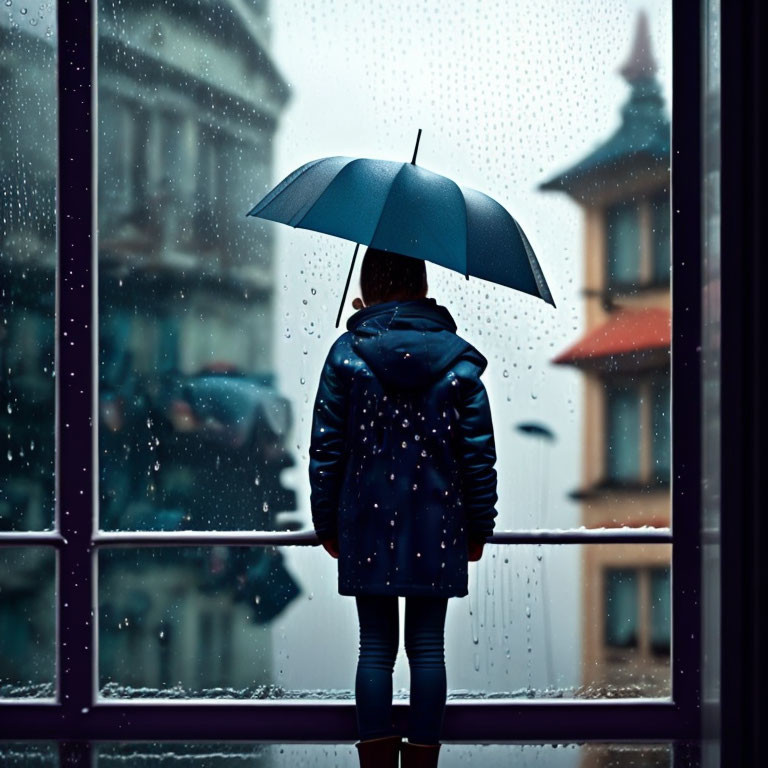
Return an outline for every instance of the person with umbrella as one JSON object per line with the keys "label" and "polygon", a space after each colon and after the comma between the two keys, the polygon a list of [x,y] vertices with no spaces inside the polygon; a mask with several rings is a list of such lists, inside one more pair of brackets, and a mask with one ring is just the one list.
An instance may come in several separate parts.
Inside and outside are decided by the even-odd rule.
{"label": "person with umbrella", "polygon": [[[333,234],[368,244],[359,275],[362,299],[356,299],[346,330],[332,345],[323,366],[314,405],[309,454],[312,523],[322,545],[338,562],[338,592],[356,598],[361,648],[354,682],[361,768],[395,768],[402,752],[402,766],[437,766],[447,693],[443,638],[448,599],[468,595],[468,562],[479,560],[495,526],[496,482],[494,433],[488,396],[480,377],[487,365],[486,357],[460,336],[450,312],[428,296],[425,258],[460,272],[516,287],[553,303],[543,275],[521,228],[500,205],[486,196],[415,166],[416,151],[410,164],[334,157],[308,163],[285,179],[251,211],[252,215]],[[409,722],[405,742],[392,724],[392,677],[399,641],[398,597],[405,597],[405,647],[411,671]]]}
{"label": "person with umbrella", "polygon": [[448,597],[467,595],[468,561],[478,560],[494,527],[496,492],[495,449],[490,407],[480,376],[488,362],[473,346],[456,334],[456,325],[448,310],[428,297],[425,262],[404,255],[367,248],[361,271],[362,308],[347,321],[348,331],[334,342],[323,367],[314,408],[310,448],[311,503],[314,527],[326,550],[338,559],[339,594],[355,595],[360,625],[360,652],[355,683],[361,766],[396,766],[400,738],[391,725],[392,675],[398,649],[398,596],[405,596],[405,646],[411,670],[411,693],[407,740],[402,744],[403,766],[436,766],[447,691],[444,652],[444,629]]}

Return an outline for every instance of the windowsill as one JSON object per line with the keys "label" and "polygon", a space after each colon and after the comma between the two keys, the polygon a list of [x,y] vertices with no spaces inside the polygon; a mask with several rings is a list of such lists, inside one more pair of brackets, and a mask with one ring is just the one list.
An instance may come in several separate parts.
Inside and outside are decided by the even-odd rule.
{"label": "windowsill", "polygon": [[655,481],[622,481],[610,479],[605,479],[592,485],[569,492],[569,497],[575,500],[582,500],[598,498],[609,493],[648,493],[656,491],[669,492],[670,483],[668,478]]}
{"label": "windowsill", "polygon": [[609,297],[618,297],[626,295],[633,296],[643,292],[648,292],[669,289],[670,285],[669,275],[663,279],[654,279],[645,282],[631,283],[622,283],[608,284],[606,288],[603,292],[603,295]]}
{"label": "windowsill", "polygon": [[598,298],[604,310],[610,312],[616,309],[616,300],[629,299],[656,292],[670,290],[670,279],[666,278],[642,283],[620,283],[608,285],[603,289],[592,289],[586,288],[581,291],[582,295],[588,298]]}

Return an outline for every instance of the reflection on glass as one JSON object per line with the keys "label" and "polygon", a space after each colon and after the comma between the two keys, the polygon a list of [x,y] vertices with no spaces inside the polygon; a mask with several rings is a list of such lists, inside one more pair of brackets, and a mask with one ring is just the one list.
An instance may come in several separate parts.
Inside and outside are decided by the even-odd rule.
{"label": "reflection on glass", "polygon": [[0,762],[6,768],[54,768],[60,764],[56,745],[42,743],[0,742]]}
{"label": "reflection on glass", "polygon": [[54,696],[55,588],[55,552],[48,548],[15,548],[0,548],[0,698],[45,698]]}
{"label": "reflection on glass", "polygon": [[[357,616],[353,598],[337,594],[337,563],[320,547],[108,549],[99,555],[99,618],[100,684],[103,697],[352,699],[358,648]],[[652,580],[654,569],[669,567],[669,545],[596,545],[570,546],[488,545],[481,561],[470,567],[469,596],[449,601],[446,629],[446,661],[450,699],[573,697],[668,697],[670,678],[668,647],[664,655],[659,634],[669,616],[669,581]],[[408,699],[408,661],[401,646],[394,677],[395,698]],[[604,635],[605,621],[616,627],[613,637]],[[622,581],[611,586],[610,577],[619,568]],[[401,630],[405,603],[401,598]],[[628,627],[633,641],[626,642]]]}
{"label": "reflection on glass", "polygon": [[[357,751],[352,744],[272,744],[256,743],[246,744],[224,743],[110,743],[97,746],[97,765],[101,768],[124,765],[131,760],[153,768],[205,766],[212,768],[227,768],[231,766],[250,766],[261,768],[278,768],[298,766],[305,768],[325,768],[329,766],[348,768],[359,765]],[[593,744],[501,745],[444,743],[440,753],[440,765],[453,768],[471,763],[482,768],[495,768],[502,765],[544,768],[698,768],[691,759],[676,756],[673,762],[673,748],[667,744]]]}
{"label": "reflection on glass", "polygon": [[[102,552],[99,561],[99,652],[102,696],[111,697],[142,696],[263,698],[273,695],[273,640],[275,619],[304,591],[286,566],[284,555],[273,547],[241,548],[212,547],[208,548],[113,550]],[[310,663],[312,655],[307,647],[307,657],[299,663]]]}
{"label": "reflection on glass", "polygon": [[0,48],[2,52],[0,140],[0,531],[46,530],[52,528],[54,516],[54,313],[56,256],[56,177],[57,169],[55,4],[34,0],[19,4],[6,3],[0,14]]}
{"label": "reflection on glass", "polygon": [[265,48],[269,24],[265,8],[252,4],[235,13],[227,4],[157,3],[149,13],[146,5],[103,0],[99,6],[99,147],[100,435],[101,527],[108,529],[270,529],[292,527],[280,514],[296,508],[295,492],[282,484],[280,472],[294,463],[287,441],[291,423],[291,405],[276,389],[272,340],[274,279],[272,233],[246,222],[245,214],[254,196],[265,190],[271,174],[272,138],[287,98],[287,87]]}

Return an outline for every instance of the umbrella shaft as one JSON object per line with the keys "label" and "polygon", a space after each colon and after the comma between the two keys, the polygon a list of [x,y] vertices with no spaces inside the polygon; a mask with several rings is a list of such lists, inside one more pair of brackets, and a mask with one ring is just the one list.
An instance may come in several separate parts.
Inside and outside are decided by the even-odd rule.
{"label": "umbrella shaft", "polygon": [[338,329],[350,282],[360,244],[358,243],[356,246],[346,281],[337,316],[335,327]]}
{"label": "umbrella shaft", "polygon": [[417,139],[411,163],[412,165],[416,165],[416,158],[419,146],[420,138],[421,137],[422,129],[418,129]]}

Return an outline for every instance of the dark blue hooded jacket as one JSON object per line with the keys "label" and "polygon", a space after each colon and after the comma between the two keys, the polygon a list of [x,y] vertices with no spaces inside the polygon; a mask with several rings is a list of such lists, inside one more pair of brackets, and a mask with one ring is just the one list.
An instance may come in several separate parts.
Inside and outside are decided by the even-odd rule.
{"label": "dark blue hooded jacket", "polygon": [[338,592],[347,595],[370,594],[463,596],[467,594],[468,538],[485,540],[494,528],[496,493],[495,448],[489,401],[480,377],[488,362],[472,345],[457,335],[451,314],[431,298],[410,301],[381,303],[360,310],[348,320],[346,331],[331,347],[322,372],[314,408],[310,452],[311,509],[314,527],[320,539],[339,537]]}

